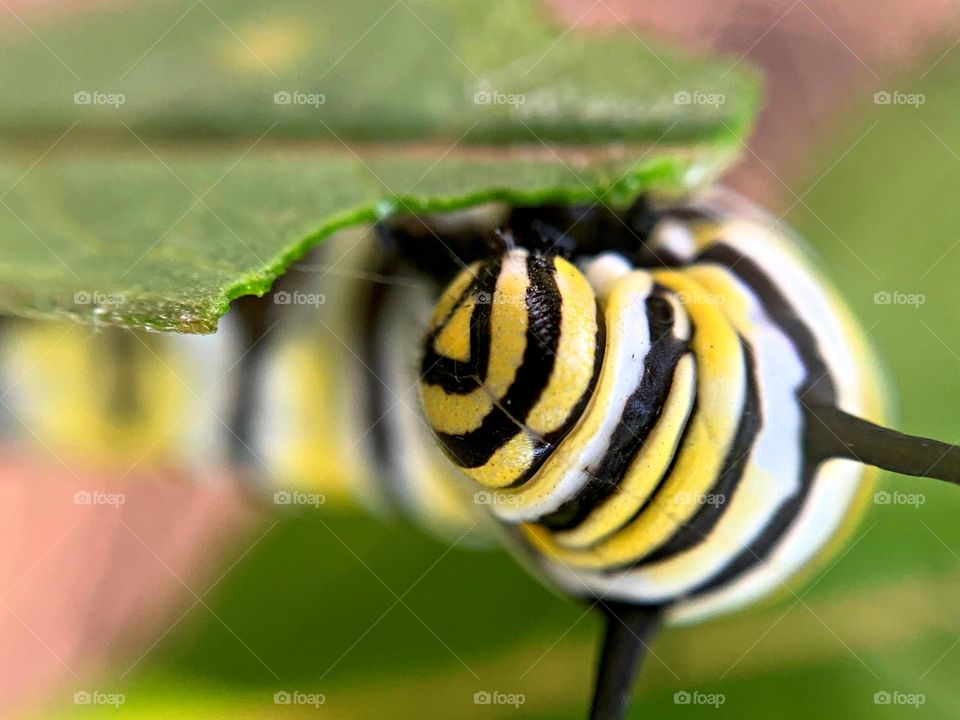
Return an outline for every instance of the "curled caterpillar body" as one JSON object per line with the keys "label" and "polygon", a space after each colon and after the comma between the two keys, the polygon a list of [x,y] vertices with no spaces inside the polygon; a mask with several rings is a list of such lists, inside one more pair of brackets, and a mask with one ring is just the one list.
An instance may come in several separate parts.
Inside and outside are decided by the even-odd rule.
{"label": "curled caterpillar body", "polygon": [[493,493],[490,507],[547,576],[570,593],[639,605],[670,605],[673,620],[692,620],[739,607],[782,586],[853,522],[869,489],[862,466],[844,460],[823,461],[814,442],[817,419],[804,410],[808,403],[836,406],[851,414],[879,419],[878,379],[863,340],[842,306],[783,238],[759,223],[714,213],[684,211],[658,219],[645,243],[646,264],[615,251],[576,257],[576,265],[543,249],[514,248],[464,269],[441,296],[424,344],[421,389],[424,412],[448,458],[481,487]]}

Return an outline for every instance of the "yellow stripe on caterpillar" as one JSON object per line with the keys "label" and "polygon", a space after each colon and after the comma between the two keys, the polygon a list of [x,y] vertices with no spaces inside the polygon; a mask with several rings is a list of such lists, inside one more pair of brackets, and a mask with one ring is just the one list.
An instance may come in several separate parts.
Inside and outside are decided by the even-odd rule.
{"label": "yellow stripe on caterpillar", "polygon": [[[464,434],[479,428],[496,403],[508,391],[524,358],[528,320],[525,299],[529,282],[526,266],[526,251],[519,250],[506,255],[492,297],[481,299],[490,304],[490,338],[489,361],[486,378],[480,387],[467,394],[451,394],[438,385],[420,384],[425,414],[434,431],[450,434]],[[468,268],[453,284],[470,284],[461,276],[474,272]]]}
{"label": "yellow stripe on caterpillar", "polygon": [[463,362],[468,362],[471,358],[471,322],[476,305],[475,297],[467,297],[462,303],[455,308],[444,326],[434,339],[433,348],[438,355]]}
{"label": "yellow stripe on caterpillar", "polygon": [[678,448],[683,429],[689,420],[696,394],[696,367],[693,355],[687,354],[679,360],[674,372],[673,383],[663,409],[653,429],[638,453],[629,466],[615,493],[604,502],[595,507],[583,522],[573,529],[556,533],[553,537],[559,545],[571,550],[582,549],[599,542],[624,525],[645,503],[666,471]]}
{"label": "yellow stripe on caterpillar", "polygon": [[521,487],[505,491],[502,505],[505,510],[519,510],[545,499],[554,493],[561,480],[570,468],[578,466],[578,459],[591,441],[595,438],[608,415],[611,396],[618,384],[617,370],[608,359],[621,356],[636,339],[630,323],[622,323],[626,307],[631,303],[647,298],[653,289],[653,280],[649,273],[637,270],[621,278],[611,285],[609,295],[601,300],[601,306],[607,327],[605,357],[593,395],[586,408],[580,421],[560,444],[534,476]]}
{"label": "yellow stripe on caterpillar", "polygon": [[522,526],[523,532],[536,548],[552,559],[573,567],[599,569],[625,564],[639,559],[664,543],[700,508],[699,498],[707,494],[716,480],[736,432],[746,393],[745,360],[739,338],[717,305],[702,286],[681,272],[658,271],[653,273],[654,280],[678,294],[690,315],[695,330],[691,343],[697,361],[698,381],[697,408],[670,476],[643,513],[618,532],[596,545],[584,550],[569,550],[555,542],[551,533],[541,527],[528,524]]}
{"label": "yellow stripe on caterpillar", "polygon": [[530,412],[525,424],[532,432],[544,435],[556,431],[567,422],[572,411],[588,388],[593,378],[595,358],[598,351],[596,344],[598,325],[597,302],[593,291],[583,274],[575,266],[558,256],[554,261],[555,277],[561,300],[561,327],[554,368],[539,401]]}

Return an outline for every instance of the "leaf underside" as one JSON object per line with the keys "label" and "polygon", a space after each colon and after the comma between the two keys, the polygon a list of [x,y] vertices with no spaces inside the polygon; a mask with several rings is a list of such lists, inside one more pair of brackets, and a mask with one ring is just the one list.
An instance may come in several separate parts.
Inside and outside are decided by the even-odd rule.
{"label": "leaf underside", "polygon": [[0,36],[0,313],[36,318],[67,317],[83,322],[195,333],[212,332],[233,298],[264,294],[284,269],[332,231],[372,221],[396,209],[424,212],[459,209],[491,201],[625,204],[640,191],[683,192],[713,178],[733,156],[750,125],[758,98],[756,76],[738,65],[664,51],[627,30],[601,37],[557,28],[532,3],[418,0],[308,3],[193,2],[175,0],[99,11]]}

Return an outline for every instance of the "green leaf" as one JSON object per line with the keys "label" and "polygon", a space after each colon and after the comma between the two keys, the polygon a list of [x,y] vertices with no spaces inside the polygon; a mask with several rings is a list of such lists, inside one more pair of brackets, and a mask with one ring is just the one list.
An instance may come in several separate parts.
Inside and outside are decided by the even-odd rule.
{"label": "green leaf", "polygon": [[274,3],[173,1],[97,11],[0,38],[4,61],[0,67],[0,312],[33,317],[66,316],[80,321],[190,332],[211,332],[233,298],[264,293],[289,264],[334,230],[374,220],[397,207],[421,212],[466,207],[488,201],[626,203],[640,191],[680,192],[713,178],[731,158],[750,125],[758,98],[756,76],[738,65],[664,51],[627,30],[599,38],[557,28],[529,1],[334,0],[320,4],[284,0]]}

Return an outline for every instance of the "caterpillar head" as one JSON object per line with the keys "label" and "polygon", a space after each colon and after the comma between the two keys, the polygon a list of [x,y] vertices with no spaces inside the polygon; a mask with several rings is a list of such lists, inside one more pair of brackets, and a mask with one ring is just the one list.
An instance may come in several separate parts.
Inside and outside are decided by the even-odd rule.
{"label": "caterpillar head", "polygon": [[447,456],[469,476],[487,488],[506,488],[525,482],[536,470],[554,445],[575,425],[590,397],[602,361],[604,326],[594,291],[582,273],[570,262],[558,256],[517,248],[467,267],[446,288],[436,306],[426,339],[422,363],[421,397],[425,414]]}

